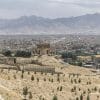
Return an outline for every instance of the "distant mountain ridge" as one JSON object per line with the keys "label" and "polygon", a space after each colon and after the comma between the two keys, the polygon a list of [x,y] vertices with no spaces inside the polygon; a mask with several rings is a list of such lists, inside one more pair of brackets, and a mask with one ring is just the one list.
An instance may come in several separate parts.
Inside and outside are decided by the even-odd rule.
{"label": "distant mountain ridge", "polygon": [[60,18],[52,19],[40,17],[34,16],[23,16],[17,19],[0,19],[0,34],[85,34],[83,33],[88,34],[100,34],[99,31],[100,33],[100,14],[98,13],[94,13],[96,14],[89,14],[81,16],[76,17],[64,18]]}

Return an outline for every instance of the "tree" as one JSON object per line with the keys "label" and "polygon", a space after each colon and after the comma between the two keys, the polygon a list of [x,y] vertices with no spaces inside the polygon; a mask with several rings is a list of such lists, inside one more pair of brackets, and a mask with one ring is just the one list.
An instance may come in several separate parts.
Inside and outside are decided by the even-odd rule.
{"label": "tree", "polygon": [[79,100],[78,96],[77,98],[76,96],[76,100]]}
{"label": "tree", "polygon": [[4,56],[11,56],[11,51],[9,50],[4,50],[3,53]]}
{"label": "tree", "polygon": [[77,84],[77,80],[75,78],[74,80],[75,84]]}
{"label": "tree", "polygon": [[37,78],[37,82],[39,82],[39,78]]}
{"label": "tree", "polygon": [[58,82],[60,82],[59,76],[57,79]]}
{"label": "tree", "polygon": [[88,100],[90,100],[90,96],[88,94],[87,99]]}
{"label": "tree", "polygon": [[95,86],[94,91],[97,91],[97,87],[96,88]]}
{"label": "tree", "polygon": [[30,75],[30,72],[28,70],[28,75]]}
{"label": "tree", "polygon": [[71,82],[73,85],[73,80],[71,78]]}
{"label": "tree", "polygon": [[34,76],[32,74],[31,78],[32,82],[34,80]]}
{"label": "tree", "polygon": [[21,76],[22,80],[24,76],[22,73]]}
{"label": "tree", "polygon": [[76,54],[75,54],[71,52],[66,52],[62,53],[62,58],[64,59],[68,58],[72,58],[72,60],[76,60],[77,58]]}
{"label": "tree", "polygon": [[25,99],[23,100],[27,100],[26,97],[28,94],[28,89],[29,88],[25,87],[23,89],[23,94],[25,97]]}
{"label": "tree", "polygon": [[58,100],[57,96],[55,94],[52,100]]}
{"label": "tree", "polygon": [[32,99],[33,97],[31,92],[29,92],[29,99]]}
{"label": "tree", "polygon": [[62,91],[62,85],[60,88],[60,91]]}
{"label": "tree", "polygon": [[80,100],[83,100],[83,95],[81,93],[80,98]]}
{"label": "tree", "polygon": [[81,83],[81,79],[79,78],[78,82]]}
{"label": "tree", "polygon": [[16,79],[16,75],[13,75],[14,79]]}
{"label": "tree", "polygon": [[44,81],[46,81],[46,78],[44,78]]}
{"label": "tree", "polygon": [[53,82],[53,79],[51,79],[51,82]]}
{"label": "tree", "polygon": [[18,57],[31,57],[31,55],[32,55],[30,51],[26,51],[18,50],[17,52],[16,50],[15,56]]}

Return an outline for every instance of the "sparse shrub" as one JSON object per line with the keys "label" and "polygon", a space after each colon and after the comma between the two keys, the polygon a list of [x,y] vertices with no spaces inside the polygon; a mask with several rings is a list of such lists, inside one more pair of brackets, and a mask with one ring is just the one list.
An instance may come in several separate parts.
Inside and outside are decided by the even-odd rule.
{"label": "sparse shrub", "polygon": [[50,79],[49,77],[49,81],[50,83]]}
{"label": "sparse shrub", "polygon": [[71,92],[75,92],[73,88],[72,87]]}
{"label": "sparse shrub", "polygon": [[43,73],[44,72],[41,72],[41,76]]}
{"label": "sparse shrub", "polygon": [[18,70],[16,70],[16,73],[18,73]]}
{"label": "sparse shrub", "polygon": [[97,91],[97,87],[95,87],[94,89],[95,93]]}
{"label": "sparse shrub", "polygon": [[97,95],[97,100],[99,100],[99,95]]}
{"label": "sparse shrub", "polygon": [[73,72],[73,77],[75,77],[75,74]]}
{"label": "sparse shrub", "polygon": [[46,78],[44,78],[44,81],[46,81]]}
{"label": "sparse shrub", "polygon": [[58,100],[57,96],[55,94],[52,100]]}
{"label": "sparse shrub", "polygon": [[90,96],[88,94],[87,99],[88,100],[90,100]]}
{"label": "sparse shrub", "polygon": [[29,92],[29,99],[32,99],[33,97],[31,92]]}
{"label": "sparse shrub", "polygon": [[52,75],[54,75],[53,71],[51,74]]}
{"label": "sparse shrub", "polygon": [[24,74],[24,70],[22,70],[22,74]]}
{"label": "sparse shrub", "polygon": [[1,69],[1,73],[5,70]]}
{"label": "sparse shrub", "polygon": [[77,84],[77,80],[75,78],[74,80],[75,84]]}
{"label": "sparse shrub", "polygon": [[73,89],[76,91],[76,87],[75,85]]}
{"label": "sparse shrub", "polygon": [[71,82],[73,85],[73,80],[71,78]]}
{"label": "sparse shrub", "polygon": [[86,93],[86,91],[83,91],[84,96]]}
{"label": "sparse shrub", "polygon": [[10,72],[10,68],[8,68],[8,74]]}
{"label": "sparse shrub", "polygon": [[81,83],[81,79],[79,78],[78,82]]}
{"label": "sparse shrub", "polygon": [[76,100],[79,100],[78,96],[77,98],[76,96]]}
{"label": "sparse shrub", "polygon": [[33,73],[36,74],[36,71]]}
{"label": "sparse shrub", "polygon": [[46,100],[44,98],[41,100]]}
{"label": "sparse shrub", "polygon": [[79,90],[80,91],[81,91],[80,87]]}
{"label": "sparse shrub", "polygon": [[32,74],[31,78],[32,82],[34,80],[34,76]]}
{"label": "sparse shrub", "polygon": [[39,78],[37,78],[37,82],[39,82]]}
{"label": "sparse shrub", "polygon": [[81,93],[80,98],[80,100],[83,100],[83,95]]}
{"label": "sparse shrub", "polygon": [[90,89],[88,89],[88,93],[91,93]]}
{"label": "sparse shrub", "polygon": [[57,76],[58,77],[61,75],[58,73]]}
{"label": "sparse shrub", "polygon": [[30,75],[30,72],[28,70],[28,75]]}
{"label": "sparse shrub", "polygon": [[8,76],[8,80],[10,80],[10,76]]}
{"label": "sparse shrub", "polygon": [[47,75],[47,73],[44,74]]}
{"label": "sparse shrub", "polygon": [[57,87],[57,91],[59,91],[59,87]]}
{"label": "sparse shrub", "polygon": [[100,90],[99,88],[99,92],[100,94]]}
{"label": "sparse shrub", "polygon": [[51,82],[53,82],[53,79],[51,79]]}
{"label": "sparse shrub", "polygon": [[69,79],[71,77],[70,73],[69,75]]}
{"label": "sparse shrub", "polygon": [[16,75],[13,75],[14,79],[16,79]]}
{"label": "sparse shrub", "polygon": [[62,81],[65,82],[65,80]]}
{"label": "sparse shrub", "polygon": [[25,99],[23,100],[26,100],[26,96],[28,95],[28,89],[29,88],[25,87],[23,89],[23,94],[25,97]]}
{"label": "sparse shrub", "polygon": [[24,75],[22,73],[21,76],[22,80],[24,77]]}
{"label": "sparse shrub", "polygon": [[87,82],[87,86],[89,83],[90,82]]}
{"label": "sparse shrub", "polygon": [[62,91],[62,85],[60,88],[60,91]]}
{"label": "sparse shrub", "polygon": [[60,82],[59,76],[57,79],[58,82]]}

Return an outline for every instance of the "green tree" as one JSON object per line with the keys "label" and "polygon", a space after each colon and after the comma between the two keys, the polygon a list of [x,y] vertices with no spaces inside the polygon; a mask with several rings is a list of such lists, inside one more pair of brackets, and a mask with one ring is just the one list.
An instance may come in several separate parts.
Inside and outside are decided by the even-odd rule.
{"label": "green tree", "polygon": [[32,82],[34,80],[34,76],[32,74],[31,78]]}
{"label": "green tree", "polygon": [[87,99],[88,100],[90,100],[90,96],[88,94]]}
{"label": "green tree", "polygon": [[44,81],[46,81],[46,78],[44,78]]}
{"label": "green tree", "polygon": [[60,88],[60,91],[62,91],[62,85]]}
{"label": "green tree", "polygon": [[80,98],[80,100],[83,100],[83,95],[81,93]]}
{"label": "green tree", "polygon": [[79,78],[78,82],[81,83],[81,79]]}
{"label": "green tree", "polygon": [[53,79],[51,79],[51,82],[53,82]]}
{"label": "green tree", "polygon": [[23,100],[27,100],[26,97],[28,94],[28,89],[29,88],[25,87],[23,89],[23,94],[25,97],[25,99]]}
{"label": "green tree", "polygon": [[79,100],[78,96],[77,98],[76,96],[76,100]]}
{"label": "green tree", "polygon": [[4,50],[3,53],[3,55],[7,56],[11,56],[12,52],[9,50]]}
{"label": "green tree", "polygon": [[18,57],[31,57],[31,52],[30,51],[26,51],[18,50],[17,52],[16,50],[15,56]]}
{"label": "green tree", "polygon": [[52,100],[58,100],[57,96],[55,94]]}
{"label": "green tree", "polygon": [[37,82],[39,82],[39,78],[37,78]]}
{"label": "green tree", "polygon": [[60,82],[60,78],[58,76],[57,81]]}
{"label": "green tree", "polygon": [[22,80],[24,77],[24,75],[22,73],[21,76]]}
{"label": "green tree", "polygon": [[29,92],[29,99],[32,99],[33,97],[31,92]]}

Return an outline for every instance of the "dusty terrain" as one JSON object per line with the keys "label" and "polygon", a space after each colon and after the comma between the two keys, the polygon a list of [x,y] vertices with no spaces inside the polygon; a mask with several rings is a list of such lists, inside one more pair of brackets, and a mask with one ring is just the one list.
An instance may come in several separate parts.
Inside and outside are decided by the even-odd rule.
{"label": "dusty terrain", "polygon": [[[86,100],[87,95],[88,95],[88,90],[92,92],[89,94],[92,98],[91,100],[97,100],[96,98],[99,96],[100,96],[100,80],[99,75],[95,75],[90,72],[89,70],[82,68],[82,69],[77,67],[77,68],[72,67],[74,66],[70,66],[61,70],[61,71],[65,73],[60,75],[55,74],[53,75],[49,73],[47,74],[44,73],[24,72],[23,77],[22,79],[22,72],[18,72],[11,70],[10,71],[6,70],[1,70],[0,79],[0,93],[4,99],[5,100],[21,100],[23,97],[23,88],[27,86],[28,87],[28,91],[32,92],[32,96],[33,96],[32,100],[42,100],[44,97],[44,100],[52,100],[53,96],[57,94],[58,100],[76,100],[76,97],[80,97],[81,94],[83,94],[84,100]],[[33,74],[34,78],[33,82],[31,79],[31,78]],[[75,89],[72,93],[72,90],[74,87]],[[79,79],[81,79],[81,82],[79,82]],[[58,90],[61,88],[62,86],[62,90]],[[78,76],[76,75],[79,74]],[[74,72],[75,70],[75,74]],[[58,78],[59,76],[59,80]],[[95,99],[93,99],[94,97]]]}
{"label": "dusty terrain", "polygon": [[[25,72],[13,70],[4,69],[0,69],[0,97],[3,99],[0,99],[1,100],[22,100],[25,96],[23,93],[23,88],[27,87],[28,94],[27,92],[26,97],[29,100],[53,100],[54,95],[55,96],[59,99],[57,100],[80,100],[80,98],[83,98],[83,100],[100,100],[100,75],[97,73],[95,73],[95,70],[91,69],[84,68],[67,64],[62,64],[63,67],[55,67],[57,71],[62,72],[62,74],[43,73],[41,72],[29,72],[25,71]],[[1,64],[0,66],[6,66],[8,65]],[[30,95],[31,93],[31,97]],[[91,99],[88,99],[89,98]]]}

